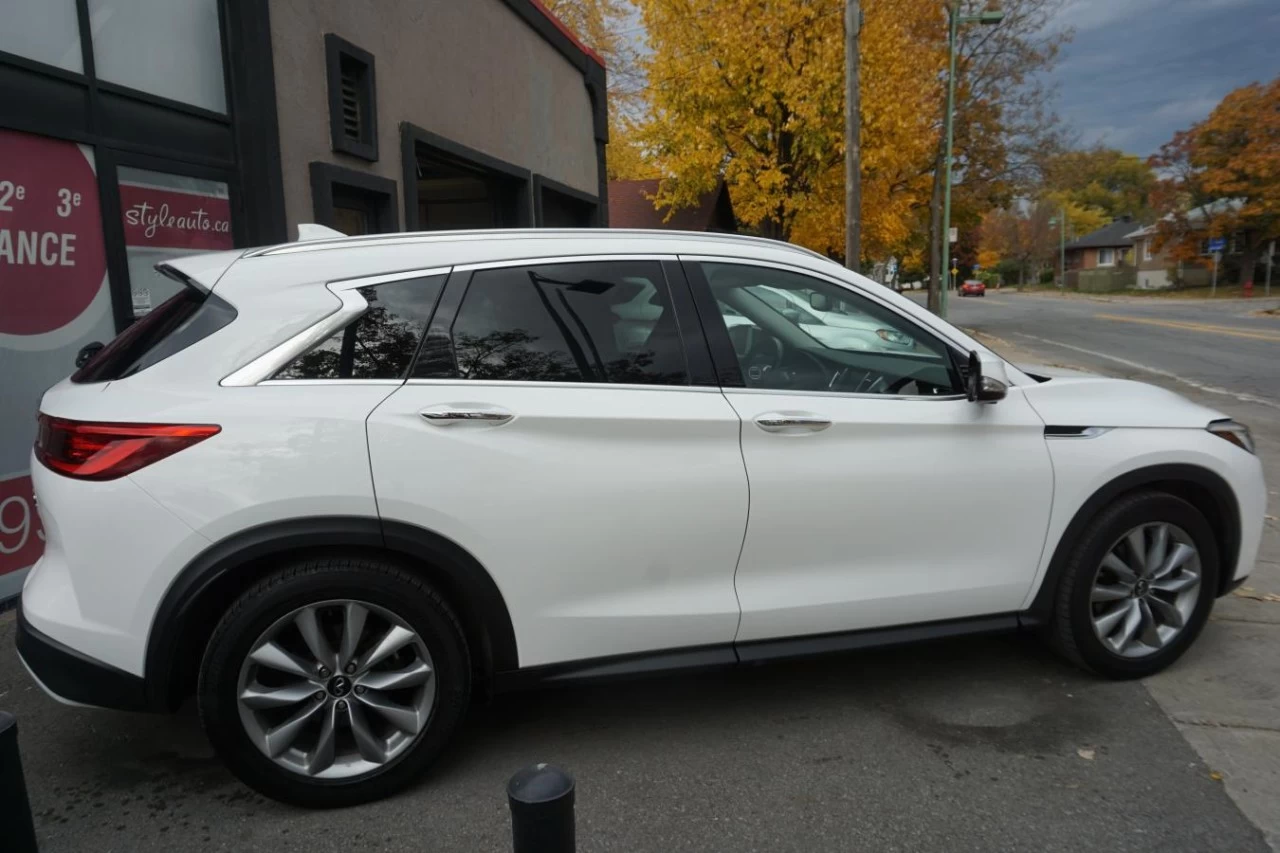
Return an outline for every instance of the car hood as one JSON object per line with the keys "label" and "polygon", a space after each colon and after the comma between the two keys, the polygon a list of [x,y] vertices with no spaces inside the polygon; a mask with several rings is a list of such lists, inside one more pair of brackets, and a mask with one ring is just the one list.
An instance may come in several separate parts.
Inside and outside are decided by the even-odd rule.
{"label": "car hood", "polygon": [[[1026,398],[1048,426],[1145,427],[1154,428],[1203,428],[1211,421],[1226,417],[1222,413],[1195,403],[1171,391],[1141,382],[1076,374],[1069,376],[1059,376],[1032,386],[1021,386]],[[1031,371],[1043,375],[1042,371]]]}

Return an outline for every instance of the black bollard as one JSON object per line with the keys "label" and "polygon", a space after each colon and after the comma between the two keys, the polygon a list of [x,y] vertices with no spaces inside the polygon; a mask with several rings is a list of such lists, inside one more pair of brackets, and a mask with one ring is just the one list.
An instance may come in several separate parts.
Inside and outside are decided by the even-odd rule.
{"label": "black bollard", "polygon": [[507,791],[512,820],[513,843],[514,853],[575,853],[574,799],[575,785],[573,778],[557,767],[542,762],[522,769],[514,774],[508,782]]}
{"label": "black bollard", "polygon": [[4,850],[8,853],[37,853],[37,844],[33,821],[18,749],[17,728],[16,719],[10,714],[0,710],[0,835],[4,842]]}

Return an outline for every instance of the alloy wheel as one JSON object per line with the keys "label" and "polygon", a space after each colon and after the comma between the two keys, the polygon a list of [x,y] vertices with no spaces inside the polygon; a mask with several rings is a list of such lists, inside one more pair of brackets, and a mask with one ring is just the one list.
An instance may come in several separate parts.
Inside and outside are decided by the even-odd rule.
{"label": "alloy wheel", "polygon": [[1123,657],[1136,658],[1156,653],[1173,641],[1190,621],[1201,592],[1201,568],[1199,554],[1193,540],[1181,527],[1157,521],[1134,527],[1113,544],[1100,563],[1094,578],[1090,599],[1091,619],[1096,636],[1108,650]]}
{"label": "alloy wheel", "polygon": [[385,608],[357,600],[329,600],[295,609],[274,622],[254,643],[240,668],[237,690],[239,716],[251,741],[265,755],[282,768],[306,777],[344,780],[374,771],[406,751],[427,727],[437,691],[432,659],[424,641],[407,623]]}

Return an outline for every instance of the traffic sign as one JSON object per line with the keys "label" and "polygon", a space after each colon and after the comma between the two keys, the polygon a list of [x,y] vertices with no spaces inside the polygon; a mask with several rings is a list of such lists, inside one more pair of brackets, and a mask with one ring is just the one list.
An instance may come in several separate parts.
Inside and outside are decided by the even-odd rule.
{"label": "traffic sign", "polygon": [[1210,253],[1219,253],[1224,251],[1226,247],[1226,241],[1225,237],[1211,237],[1208,242],[1208,249]]}

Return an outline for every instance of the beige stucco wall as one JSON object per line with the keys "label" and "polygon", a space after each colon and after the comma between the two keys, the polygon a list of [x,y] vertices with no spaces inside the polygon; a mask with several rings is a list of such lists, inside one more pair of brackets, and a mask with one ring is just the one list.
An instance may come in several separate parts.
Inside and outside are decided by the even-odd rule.
{"label": "beige stucco wall", "polygon": [[[591,105],[581,72],[499,0],[269,0],[286,212],[291,237],[296,223],[314,220],[308,164],[319,159],[395,180],[398,186],[398,213],[403,227],[403,201],[400,124],[406,122],[593,195],[598,191]],[[374,163],[330,150],[324,35],[331,32],[375,55],[379,159]]]}

